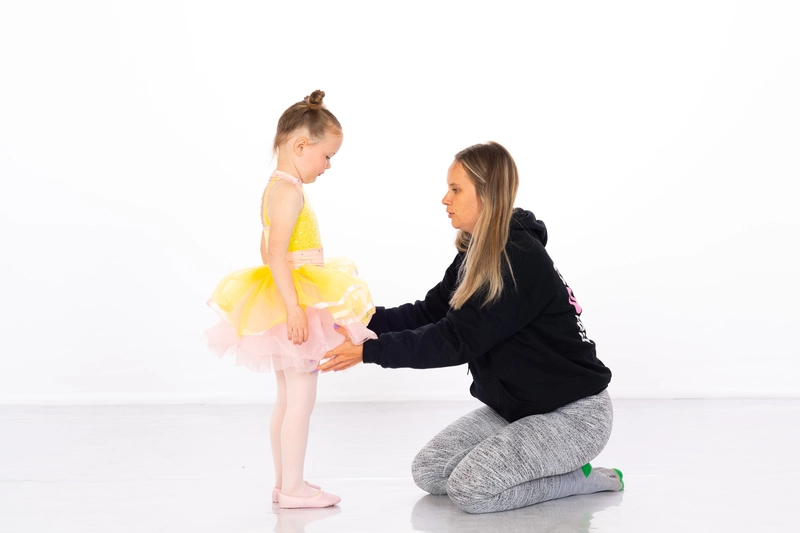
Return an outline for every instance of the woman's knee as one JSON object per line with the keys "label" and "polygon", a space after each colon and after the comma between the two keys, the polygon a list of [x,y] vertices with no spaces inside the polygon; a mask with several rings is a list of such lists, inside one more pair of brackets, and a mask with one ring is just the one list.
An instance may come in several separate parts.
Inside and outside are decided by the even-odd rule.
{"label": "woman's knee", "polygon": [[419,488],[431,494],[438,495],[446,494],[447,479],[444,476],[444,469],[433,450],[427,446],[420,450],[417,454],[412,462],[412,476],[415,483]]}
{"label": "woman's knee", "polygon": [[498,497],[488,492],[472,479],[467,476],[460,476],[456,469],[447,481],[446,490],[449,497],[458,508],[468,513],[475,514],[491,512],[495,510],[495,505]]}
{"label": "woman's knee", "polygon": [[607,390],[596,395],[579,400],[558,410],[561,414],[566,415],[573,437],[567,441],[575,449],[577,456],[583,457],[585,462],[595,458],[601,453],[610,439],[613,423],[613,408]]}

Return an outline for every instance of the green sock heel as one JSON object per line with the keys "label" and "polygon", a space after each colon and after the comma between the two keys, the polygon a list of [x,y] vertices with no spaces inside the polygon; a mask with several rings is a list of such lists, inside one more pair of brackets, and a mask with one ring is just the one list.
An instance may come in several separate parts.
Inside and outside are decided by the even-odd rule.
{"label": "green sock heel", "polygon": [[583,471],[584,476],[588,478],[592,470],[592,467],[590,463],[587,463],[587,464],[581,467],[582,473]]}

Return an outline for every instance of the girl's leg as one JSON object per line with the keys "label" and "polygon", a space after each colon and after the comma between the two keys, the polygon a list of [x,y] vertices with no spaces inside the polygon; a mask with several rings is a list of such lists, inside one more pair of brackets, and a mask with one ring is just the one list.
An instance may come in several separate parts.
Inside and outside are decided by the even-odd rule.
{"label": "girl's leg", "polygon": [[283,371],[279,370],[275,370],[277,389],[276,400],[273,409],[270,424],[270,440],[275,476],[275,487],[279,489],[282,485],[282,465],[281,442],[281,431],[284,420],[287,402],[286,391],[286,379]]}
{"label": "girl's leg", "polygon": [[461,417],[439,433],[419,451],[412,463],[412,475],[417,486],[431,494],[446,494],[448,478],[455,467],[477,444],[498,432],[509,423],[489,407],[483,406]]}
{"label": "girl's leg", "polygon": [[609,439],[613,416],[612,405],[606,390],[597,395],[579,400],[550,413],[526,417],[508,425],[476,446],[458,463],[448,480],[447,493],[460,508],[470,513],[482,513],[513,509],[552,499],[578,494],[609,490],[620,490],[623,486],[616,470],[595,469],[587,474],[580,468],[600,453]]}
{"label": "girl's leg", "polygon": [[308,497],[317,494],[319,490],[308,487],[304,481],[304,463],[308,437],[310,417],[314,407],[316,396],[318,372],[303,372],[288,367],[284,371],[286,386],[286,407],[280,437],[280,444],[282,459],[282,479],[281,492],[286,495]]}

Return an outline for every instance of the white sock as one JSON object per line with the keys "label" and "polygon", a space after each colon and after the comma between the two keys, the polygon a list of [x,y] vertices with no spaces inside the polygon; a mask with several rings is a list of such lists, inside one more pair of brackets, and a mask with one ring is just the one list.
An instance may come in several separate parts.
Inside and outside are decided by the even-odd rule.
{"label": "white sock", "polygon": [[[593,468],[589,465],[558,477],[560,484],[556,497],[559,498],[579,494],[587,494],[604,491],[618,491],[624,489],[624,484],[622,481],[622,473],[618,470],[606,468]],[[585,474],[585,470],[591,469],[588,476]]]}

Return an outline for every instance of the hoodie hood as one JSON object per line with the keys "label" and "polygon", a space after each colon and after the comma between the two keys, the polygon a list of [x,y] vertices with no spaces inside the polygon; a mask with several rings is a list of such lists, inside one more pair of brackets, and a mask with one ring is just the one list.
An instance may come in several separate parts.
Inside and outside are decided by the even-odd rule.
{"label": "hoodie hood", "polygon": [[518,208],[513,209],[511,221],[511,231],[526,231],[540,241],[544,247],[547,242],[547,230],[545,224],[542,220],[537,220],[533,212]]}

